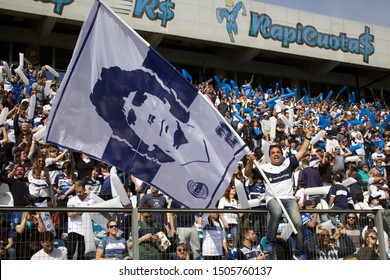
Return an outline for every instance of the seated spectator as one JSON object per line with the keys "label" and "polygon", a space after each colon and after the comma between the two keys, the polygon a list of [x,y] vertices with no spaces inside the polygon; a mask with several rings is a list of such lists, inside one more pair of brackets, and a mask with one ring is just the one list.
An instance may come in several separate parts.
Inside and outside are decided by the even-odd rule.
{"label": "seated spectator", "polygon": [[[375,230],[378,234],[378,229],[376,228],[374,224],[375,218],[375,214],[373,213],[368,215],[369,220],[368,225],[363,228],[361,232],[361,235],[363,239],[366,237],[366,232],[370,230]],[[385,242],[389,239],[389,235],[386,233],[389,232],[389,226],[386,220],[387,219],[382,219],[383,227],[383,239]],[[390,250],[389,245],[388,247],[386,242],[385,246],[385,250],[388,257],[389,259],[390,257]]]}
{"label": "seated spectator", "polygon": [[41,239],[40,243],[42,247],[42,249],[36,253],[31,257],[31,260],[67,260],[67,251],[62,249],[56,248],[54,248],[54,237],[53,233],[49,231],[45,231],[45,232],[41,234]]}
{"label": "seated spectator", "polygon": [[0,213],[0,260],[15,260],[16,258],[15,250],[13,247],[14,244],[13,239],[13,231],[10,224],[7,224],[5,220],[4,221],[3,213]]}
{"label": "seated spectator", "polygon": [[267,256],[268,255],[264,252],[263,252],[260,246],[261,245],[255,245],[256,240],[256,236],[255,231],[251,228],[247,228],[243,230],[242,235],[242,243],[238,251],[237,252],[237,259],[240,260],[265,260]]}
{"label": "seated spectator", "polygon": [[231,260],[237,260],[237,251],[236,240],[234,236],[228,233],[226,238],[227,240],[228,256],[229,254],[228,259]]}
{"label": "seated spectator", "polygon": [[169,257],[169,260],[190,260],[190,255],[187,249],[187,247],[185,243],[180,243],[176,246],[176,249],[175,253],[171,253]]}
{"label": "seated spectator", "polygon": [[[159,249],[159,244],[161,241],[157,233],[162,230],[154,222],[152,218],[153,217],[152,213],[146,212],[142,212],[139,219],[138,224],[139,240],[138,238],[139,246],[139,256],[140,260],[162,260],[162,255]],[[129,242],[129,247],[131,250],[133,246],[133,242]],[[151,208],[146,206],[145,206],[142,208]]]}
{"label": "seated spectator", "polygon": [[116,220],[109,220],[107,224],[107,237],[103,238],[100,242],[96,251],[96,260],[126,260],[130,259],[128,253],[128,246],[126,240],[117,236],[118,232],[118,225]]}
{"label": "seated spectator", "polygon": [[377,232],[373,229],[369,229],[365,232],[364,239],[364,244],[365,246],[359,250],[357,254],[357,258],[360,260],[379,260],[379,248],[377,245]]}
{"label": "seated spectator", "polygon": [[[193,259],[197,259],[200,255],[200,242],[197,229],[196,228],[195,223],[198,217],[194,213],[190,213],[176,212],[175,214],[171,213],[169,218],[171,233],[171,237],[177,235],[180,243],[186,244],[186,248],[191,249],[191,254],[193,257]],[[175,201],[172,201],[170,209],[184,209],[185,207],[181,204]]]}
{"label": "seated spectator", "polygon": [[[359,250],[361,246],[360,245],[360,230],[358,222],[358,217],[356,213],[352,212],[351,213],[347,213],[346,217],[346,221],[345,228],[347,234],[352,240],[357,250]],[[354,252],[356,253],[358,251]]]}
{"label": "seated spectator", "polygon": [[[139,200],[138,206],[142,208],[142,207],[147,206],[147,208],[166,208],[168,207],[168,203],[166,198],[157,188],[153,187],[150,188],[150,193],[145,194],[140,201]],[[153,215],[153,221],[159,223],[159,226],[167,228],[167,214],[163,213],[158,213],[154,212]],[[167,232],[165,228],[164,233],[166,233]]]}
{"label": "seated spectator", "polygon": [[308,247],[308,252],[310,260],[336,260],[351,256],[355,251],[356,249],[352,241],[346,233],[344,226],[341,223],[333,236],[335,241],[338,241],[339,245],[335,246],[332,242],[330,233],[327,229],[323,229],[321,225],[316,226],[316,236],[312,238]]}

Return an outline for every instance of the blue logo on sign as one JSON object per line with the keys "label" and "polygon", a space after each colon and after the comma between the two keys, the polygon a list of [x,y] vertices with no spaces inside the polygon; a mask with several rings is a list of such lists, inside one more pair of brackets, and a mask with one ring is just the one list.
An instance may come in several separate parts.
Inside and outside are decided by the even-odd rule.
{"label": "blue logo on sign", "polygon": [[54,5],[54,7],[53,12],[59,15],[63,15],[62,14],[64,7],[64,6],[72,4],[75,1],[73,0],[33,0],[37,2],[39,1],[45,3],[53,3]]}
{"label": "blue logo on sign", "polygon": [[217,19],[219,23],[222,23],[225,18],[226,20],[226,29],[229,36],[231,42],[233,43],[235,42],[234,37],[233,35],[237,35],[238,33],[238,26],[236,21],[239,12],[242,8],[242,15],[245,16],[247,15],[245,6],[241,1],[235,4],[234,4],[233,0],[225,0],[225,2],[226,8],[218,8],[216,9],[216,13]]}
{"label": "blue logo on sign", "polygon": [[157,20],[161,20],[161,26],[166,27],[168,22],[174,18],[174,14],[173,9],[175,8],[175,4],[169,0],[164,1],[154,0],[135,0],[135,5],[133,13],[133,17],[138,18],[142,18],[145,12],[148,18],[153,21]]}

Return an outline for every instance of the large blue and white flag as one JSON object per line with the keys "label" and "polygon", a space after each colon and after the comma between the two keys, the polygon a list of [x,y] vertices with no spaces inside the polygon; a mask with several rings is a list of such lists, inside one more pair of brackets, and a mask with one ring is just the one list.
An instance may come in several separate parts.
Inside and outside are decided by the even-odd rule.
{"label": "large blue and white flag", "polygon": [[179,72],[101,1],[96,0],[83,26],[69,66],[51,110],[46,137],[47,142],[85,153],[117,167],[158,188],[174,199],[191,208],[205,208],[214,207],[216,202],[227,187],[237,163],[248,151],[242,140],[206,98],[195,89]]}

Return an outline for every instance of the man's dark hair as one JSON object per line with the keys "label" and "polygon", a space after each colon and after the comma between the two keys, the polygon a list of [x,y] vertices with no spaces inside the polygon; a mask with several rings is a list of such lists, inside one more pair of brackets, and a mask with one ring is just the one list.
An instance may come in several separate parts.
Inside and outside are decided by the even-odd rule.
{"label": "man's dark hair", "polygon": [[241,231],[241,236],[243,241],[245,239],[245,235],[250,231],[252,231],[256,232],[252,226],[246,226],[248,227],[243,227]]}
{"label": "man's dark hair", "polygon": [[302,160],[302,165],[309,166],[309,160],[305,159]]}
{"label": "man's dark hair", "polygon": [[254,154],[257,160],[259,160],[263,157],[263,153],[260,147],[256,147],[254,150]]}
{"label": "man's dark hair", "polygon": [[281,146],[282,145],[276,144],[272,144],[274,145],[270,145],[269,150],[269,156],[271,152],[271,149],[276,148],[278,148],[282,153],[283,151],[283,150]]}
{"label": "man's dark hair", "polygon": [[333,175],[332,180],[333,181],[341,182],[343,177],[342,178],[342,174],[338,172],[337,172]]}
{"label": "man's dark hair", "polygon": [[54,242],[54,236],[52,232],[50,231],[46,231],[42,233],[41,232],[40,238],[41,242],[47,242],[45,241]]}
{"label": "man's dark hair", "polygon": [[361,193],[357,193],[355,196],[355,200],[358,202],[363,202],[364,200],[364,195]]}

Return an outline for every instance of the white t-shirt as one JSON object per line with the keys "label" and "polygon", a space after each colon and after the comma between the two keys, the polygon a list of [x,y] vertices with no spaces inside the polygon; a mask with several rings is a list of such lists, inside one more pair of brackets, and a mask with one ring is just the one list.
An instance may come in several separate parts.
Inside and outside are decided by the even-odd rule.
{"label": "white t-shirt", "polygon": [[204,215],[202,218],[202,224],[204,237],[202,247],[202,254],[205,256],[223,256],[223,242],[226,242],[225,231],[221,224],[214,223],[213,225],[210,225],[208,221],[208,215]]}
{"label": "white t-shirt", "polygon": [[[79,215],[78,216],[68,217],[68,233],[73,232],[77,233],[81,235],[84,235],[84,229],[82,221],[82,217],[83,216]],[[88,196],[86,196],[84,200],[79,200],[81,199],[77,196],[73,196],[75,197],[70,198],[67,204],[68,209],[69,208],[74,207],[88,207],[93,205],[95,201]]]}
{"label": "white t-shirt", "polygon": [[298,197],[299,197],[299,201],[296,203],[301,204],[303,204],[305,195],[305,189],[303,188],[299,189],[298,189],[295,194],[296,199]]}
{"label": "white t-shirt", "polygon": [[[385,191],[380,189],[376,187],[376,184],[373,184],[374,177],[370,177],[368,181],[369,185],[370,195],[374,197],[379,195],[381,196],[380,199],[386,199],[386,193]],[[383,187],[386,187],[388,190],[388,186],[385,184],[383,184]]]}
{"label": "white t-shirt", "polygon": [[[238,203],[236,199],[231,199],[229,203],[225,197],[222,197],[219,201],[218,205],[218,209],[240,209],[241,207],[240,203]],[[223,213],[225,219],[228,224],[237,224],[238,222],[238,214],[234,213]]]}
{"label": "white t-shirt", "polygon": [[36,253],[31,257],[31,260],[67,260],[67,253],[66,248],[62,247],[64,249],[54,248],[54,250],[49,254],[48,254],[42,249]]}
{"label": "white t-shirt", "polygon": [[385,159],[385,155],[382,153],[376,153],[376,152],[372,154],[371,157],[374,162],[374,165],[376,165],[375,161],[377,160],[375,159],[379,159],[378,158],[383,160]]}
{"label": "white t-shirt", "polygon": [[[277,166],[270,163],[264,164],[261,166],[264,172],[268,178],[277,196],[281,199],[296,199],[293,195],[293,182],[292,175],[295,169],[299,165],[295,155],[293,155],[285,160],[281,165]],[[275,197],[271,190],[267,189],[265,194],[266,204],[270,200]]]}

